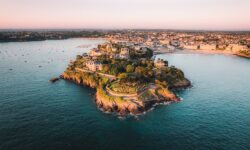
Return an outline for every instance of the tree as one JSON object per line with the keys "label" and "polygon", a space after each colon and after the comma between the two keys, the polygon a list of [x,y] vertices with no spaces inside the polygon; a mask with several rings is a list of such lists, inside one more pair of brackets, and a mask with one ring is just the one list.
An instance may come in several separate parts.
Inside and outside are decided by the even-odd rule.
{"label": "tree", "polygon": [[130,65],[127,65],[126,68],[126,72],[130,73],[134,71],[134,66]]}
{"label": "tree", "polygon": [[141,75],[144,74],[145,70],[145,68],[140,66],[137,66],[135,70],[136,73]]}
{"label": "tree", "polygon": [[76,58],[78,60],[82,58],[82,56],[81,55],[77,55]]}
{"label": "tree", "polygon": [[112,73],[110,74],[117,75],[118,73],[119,72],[117,67],[115,66],[112,67],[110,72]]}
{"label": "tree", "polygon": [[128,74],[126,73],[120,73],[118,76],[118,78],[123,79],[128,77]]}
{"label": "tree", "polygon": [[199,46],[198,44],[197,49],[200,49],[200,45]]}
{"label": "tree", "polygon": [[104,66],[103,64],[103,71],[104,73],[108,73],[110,70],[110,69],[109,65],[105,64]]}
{"label": "tree", "polygon": [[153,51],[152,50],[148,48],[146,52],[146,57],[151,58],[153,55]]}

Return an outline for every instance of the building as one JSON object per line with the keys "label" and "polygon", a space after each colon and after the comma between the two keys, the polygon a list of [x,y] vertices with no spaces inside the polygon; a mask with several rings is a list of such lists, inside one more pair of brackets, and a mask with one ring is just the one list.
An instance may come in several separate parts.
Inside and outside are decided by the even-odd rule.
{"label": "building", "polygon": [[120,57],[120,55],[118,54],[113,53],[111,54],[110,55],[110,59],[119,59]]}
{"label": "building", "polygon": [[127,48],[121,48],[121,50],[119,56],[120,59],[129,59],[129,49]]}
{"label": "building", "polygon": [[94,71],[102,70],[103,66],[102,63],[90,60],[91,61],[87,61],[86,64],[86,66],[89,70]]}
{"label": "building", "polygon": [[112,52],[117,52],[117,48],[116,47],[112,47]]}
{"label": "building", "polygon": [[247,50],[248,49],[247,46],[243,45],[235,44],[229,44],[226,49],[227,50],[234,52],[238,52],[242,50]]}
{"label": "building", "polygon": [[83,57],[87,58],[88,56],[88,54],[87,53],[83,53],[82,56]]}
{"label": "building", "polygon": [[170,40],[170,45],[174,46],[175,47],[179,47],[180,46],[180,42],[176,40],[172,40],[171,42]]}
{"label": "building", "polygon": [[181,47],[185,49],[195,50],[199,49],[199,46],[195,44],[191,45],[186,44]]}
{"label": "building", "polygon": [[249,43],[250,45],[250,38],[248,38],[246,40],[248,45]]}
{"label": "building", "polygon": [[95,48],[93,49],[89,52],[89,56],[93,57],[97,57],[103,55],[103,52],[100,50]]}
{"label": "building", "polygon": [[217,48],[216,49],[216,44],[201,44],[200,47],[201,50],[216,50]]}
{"label": "building", "polygon": [[140,51],[141,47],[140,46],[136,46],[133,48],[137,51]]}
{"label": "building", "polygon": [[154,62],[155,67],[159,68],[166,67],[168,66],[168,62],[163,60],[163,59],[158,58],[157,61]]}
{"label": "building", "polygon": [[141,47],[141,49],[140,49],[142,53],[146,53],[148,50],[148,48],[146,47]]}

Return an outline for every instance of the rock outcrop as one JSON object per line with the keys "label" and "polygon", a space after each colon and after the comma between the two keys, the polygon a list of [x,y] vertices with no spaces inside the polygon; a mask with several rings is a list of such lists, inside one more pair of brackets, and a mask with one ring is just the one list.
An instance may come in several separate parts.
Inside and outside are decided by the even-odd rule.
{"label": "rock outcrop", "polygon": [[117,113],[120,115],[134,114],[134,115],[143,113],[151,108],[156,104],[158,104],[166,102],[177,102],[181,100],[173,93],[167,89],[159,87],[154,87],[156,88],[149,89],[143,93],[142,93],[135,97],[123,97],[123,98],[110,95],[101,87],[97,87],[96,98],[96,103],[100,109],[101,108],[104,111],[113,112]]}
{"label": "rock outcrop", "polygon": [[[79,85],[83,85],[88,86],[92,88],[96,88],[98,83],[92,78],[87,78],[87,77],[87,73],[86,75],[77,73],[78,72],[66,73],[64,72],[60,77],[63,79],[72,81]],[[82,79],[84,78],[81,78],[85,76],[86,78]]]}
{"label": "rock outcrop", "polygon": [[181,80],[177,82],[170,86],[168,87],[171,89],[179,89],[186,88],[191,86],[191,82],[189,80],[185,79],[183,80]]}

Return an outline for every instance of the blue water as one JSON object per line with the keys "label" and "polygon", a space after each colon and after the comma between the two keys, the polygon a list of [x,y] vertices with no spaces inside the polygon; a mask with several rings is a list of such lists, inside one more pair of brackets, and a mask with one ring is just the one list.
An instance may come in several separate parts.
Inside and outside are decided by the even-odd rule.
{"label": "blue water", "polygon": [[233,56],[194,54],[175,54],[161,55],[160,57],[168,60],[170,64],[174,65],[182,69],[187,77],[192,81],[193,87],[187,90],[178,91],[179,96],[183,98],[183,101],[166,106],[160,106],[144,115],[137,118],[120,119],[114,116],[103,113],[97,109],[92,97],[93,90],[62,80],[53,84],[47,82],[50,78],[58,75],[63,72],[70,60],[75,58],[75,55],[83,52],[87,52],[89,48],[77,48],[79,45],[90,44],[94,47],[98,43],[104,42],[99,40],[70,39],[70,40],[12,43],[0,43],[0,150],[64,150],[95,149],[124,150],[133,149],[150,150],[156,149],[179,150],[246,150],[250,149],[250,60]]}

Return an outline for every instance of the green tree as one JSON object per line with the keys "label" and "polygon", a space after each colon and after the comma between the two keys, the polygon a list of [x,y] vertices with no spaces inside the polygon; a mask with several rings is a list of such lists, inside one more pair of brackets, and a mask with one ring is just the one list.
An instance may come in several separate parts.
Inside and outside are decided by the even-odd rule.
{"label": "green tree", "polygon": [[117,67],[115,66],[112,67],[110,72],[112,73],[110,74],[117,75],[118,73],[119,72]]}
{"label": "green tree", "polygon": [[134,71],[134,66],[130,65],[127,65],[126,68],[126,72],[130,73]]}
{"label": "green tree", "polygon": [[146,57],[151,58],[153,55],[153,50],[152,50],[148,48],[146,52]]}

